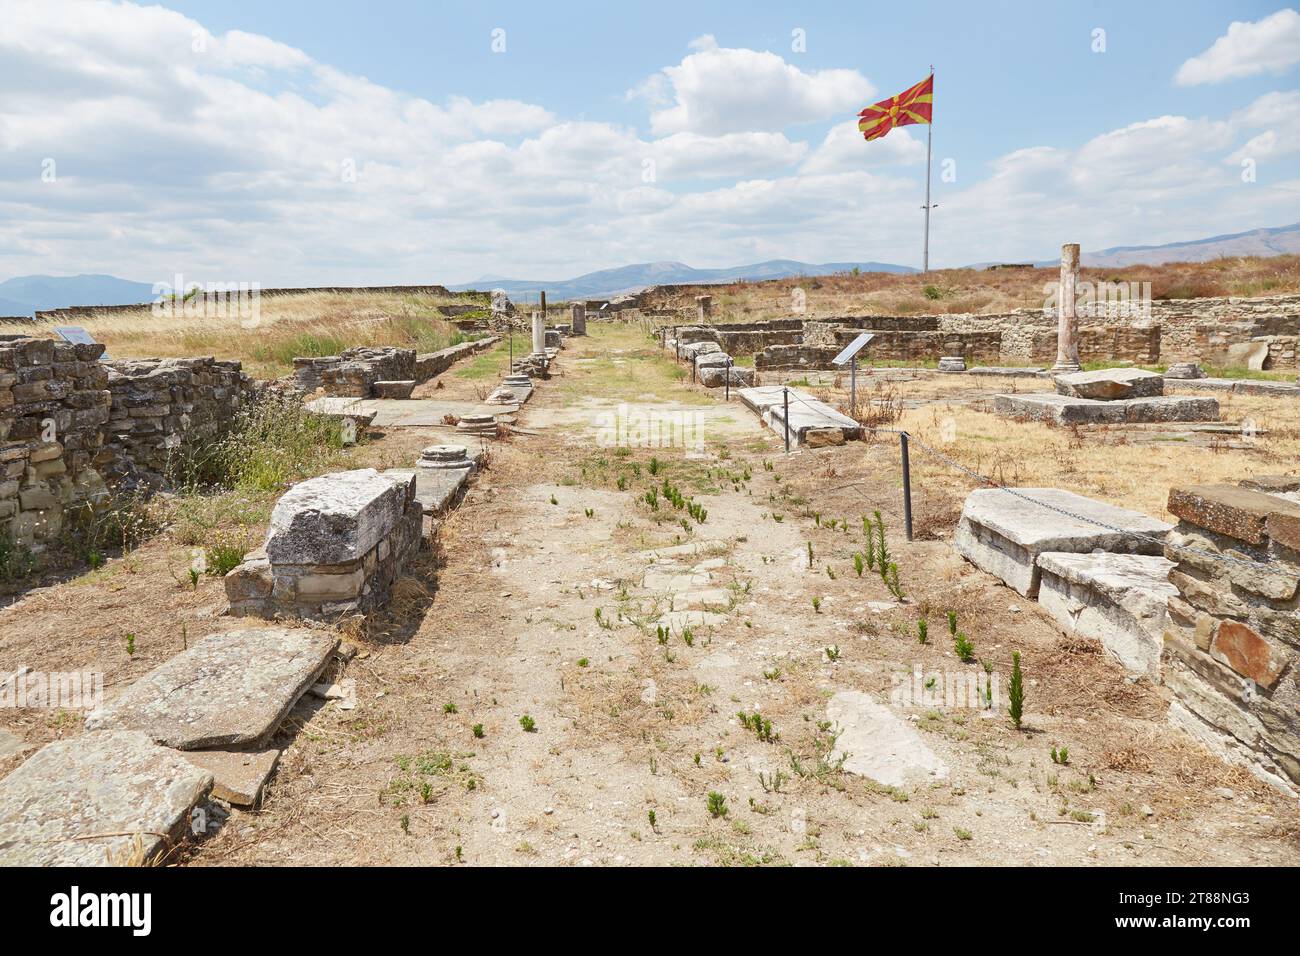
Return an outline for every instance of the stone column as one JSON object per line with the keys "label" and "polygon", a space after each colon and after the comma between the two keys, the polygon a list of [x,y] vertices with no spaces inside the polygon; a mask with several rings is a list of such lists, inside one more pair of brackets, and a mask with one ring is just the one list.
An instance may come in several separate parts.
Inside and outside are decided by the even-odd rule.
{"label": "stone column", "polygon": [[571,310],[571,333],[576,336],[586,334],[586,317],[584,304],[573,304]]}
{"label": "stone column", "polygon": [[1052,371],[1062,373],[1080,371],[1078,344],[1078,325],[1075,305],[1081,247],[1076,242],[1062,245],[1058,294],[1058,356]]}
{"label": "stone column", "polygon": [[696,297],[698,316],[698,320],[702,322],[708,319],[711,315],[711,304],[712,300],[710,295],[701,295]]}
{"label": "stone column", "polygon": [[544,313],[536,311],[532,313],[532,351],[536,354],[543,354],[545,351],[545,320]]}

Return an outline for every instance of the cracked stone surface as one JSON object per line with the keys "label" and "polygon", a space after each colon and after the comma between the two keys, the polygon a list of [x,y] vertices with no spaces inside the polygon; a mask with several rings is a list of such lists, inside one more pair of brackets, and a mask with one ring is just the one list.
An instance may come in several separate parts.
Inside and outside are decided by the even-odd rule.
{"label": "cracked stone surface", "polygon": [[181,750],[190,750],[260,744],[271,734],[287,712],[324,669],[339,640],[337,635],[318,630],[246,629],[211,635],[137,680],[105,706],[86,716],[86,729],[129,729],[141,731],[157,742]]}
{"label": "cracked stone surface", "polygon": [[191,809],[207,796],[213,785],[213,775],[191,764],[183,755],[154,744],[146,735],[130,730],[94,732],[46,745],[0,783],[0,866],[102,866],[131,852],[138,833],[147,859],[151,859],[186,834]]}
{"label": "cracked stone surface", "polygon": [[827,706],[827,717],[840,733],[830,760],[836,761],[843,757],[843,770],[867,777],[887,786],[902,787],[948,777],[948,767],[926,744],[914,727],[868,694],[855,691],[839,691],[831,698]]}

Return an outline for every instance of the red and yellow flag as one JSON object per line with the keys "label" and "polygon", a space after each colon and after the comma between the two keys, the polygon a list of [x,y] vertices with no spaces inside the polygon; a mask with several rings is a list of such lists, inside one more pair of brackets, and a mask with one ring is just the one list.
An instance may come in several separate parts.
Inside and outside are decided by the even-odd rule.
{"label": "red and yellow flag", "polygon": [[932,112],[934,77],[933,73],[925,79],[904,92],[865,108],[860,114],[859,128],[867,141],[882,137],[898,126],[932,123]]}

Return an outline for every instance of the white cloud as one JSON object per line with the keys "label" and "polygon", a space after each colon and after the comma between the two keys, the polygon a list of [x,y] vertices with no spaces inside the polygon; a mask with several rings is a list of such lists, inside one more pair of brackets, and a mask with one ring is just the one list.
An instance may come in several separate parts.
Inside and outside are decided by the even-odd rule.
{"label": "white cloud", "polygon": [[1294,9],[1284,9],[1255,22],[1232,22],[1224,36],[1218,38],[1207,51],[1185,61],[1175,75],[1176,84],[1187,86],[1219,82],[1266,73],[1280,74],[1300,62],[1300,16]]}
{"label": "white cloud", "polygon": [[[150,282],[182,272],[199,280],[247,280],[269,285],[464,280],[485,273],[558,277],[634,261],[675,258],[705,267],[776,257],[815,261],[919,261],[925,130],[916,126],[866,144],[852,116],[873,97],[867,80],[851,69],[803,72],[769,52],[723,49],[707,36],[694,43],[688,57],[639,86],[654,131],[558,116],[538,103],[451,95],[434,102],[346,73],[272,38],[234,32],[217,36],[178,12],[123,3],[1,2],[8,17],[0,41],[0,182],[0,274],[108,272]],[[936,154],[933,259],[950,264],[1043,256],[1057,242],[1075,238],[1092,247],[1198,236],[1280,219],[1279,210],[1298,208],[1294,172],[1246,186],[1224,159],[1234,147],[1279,156],[1300,141],[1300,92],[1268,93],[1226,119],[1163,116],[1099,134],[1075,150],[1045,145],[1008,152],[983,169],[963,161],[954,184],[940,181],[942,151]],[[45,157],[57,161],[57,181],[40,181]],[[816,116],[823,120],[802,138],[789,129]]]}
{"label": "white cloud", "polygon": [[710,35],[694,41],[691,52],[678,65],[668,67],[639,84],[629,95],[643,97],[655,108],[651,115],[651,129],[657,134],[692,132],[712,135],[751,130],[781,130],[793,124],[822,120],[841,114],[854,114],[868,103],[875,89],[858,71],[838,68],[806,73],[773,53],[720,47]]}
{"label": "white cloud", "polygon": [[831,128],[822,143],[800,168],[802,174],[820,174],[855,171],[889,165],[922,163],[925,159],[926,146],[906,128],[895,129],[884,137],[870,142],[865,141],[855,119],[838,124]]}

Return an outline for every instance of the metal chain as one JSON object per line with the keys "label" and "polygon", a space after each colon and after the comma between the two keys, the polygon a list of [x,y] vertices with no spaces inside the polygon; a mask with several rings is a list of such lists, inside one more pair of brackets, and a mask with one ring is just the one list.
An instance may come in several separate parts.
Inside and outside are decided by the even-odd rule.
{"label": "metal chain", "polygon": [[[1115,533],[1148,541],[1173,551],[1195,555],[1256,570],[1269,566],[1290,567],[1280,562],[1269,559],[1262,561],[1244,560],[1187,546],[1174,545],[1156,536],[1129,530],[1039,500],[1016,489],[1010,488],[992,478],[977,472],[927,444],[904,430],[863,425],[862,427],[874,433],[906,435],[909,442],[958,471],[993,489],[1006,492],[1022,500],[1081,522],[1093,525]],[[810,409],[817,410],[795,391],[784,385],[786,390]]]}

